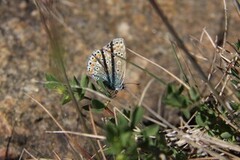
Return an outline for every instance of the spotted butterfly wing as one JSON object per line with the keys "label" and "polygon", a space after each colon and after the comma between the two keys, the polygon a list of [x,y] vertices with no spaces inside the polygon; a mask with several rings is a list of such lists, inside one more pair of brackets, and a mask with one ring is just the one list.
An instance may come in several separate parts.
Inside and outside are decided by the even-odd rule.
{"label": "spotted butterfly wing", "polygon": [[115,39],[114,39],[102,48],[102,49],[94,51],[90,57],[89,58],[87,68],[88,75],[97,81],[102,81],[107,88],[113,91],[117,91],[123,89],[123,83],[125,74],[126,66],[126,61],[125,63],[126,55],[126,49],[124,44],[124,40],[121,38],[117,38]]}

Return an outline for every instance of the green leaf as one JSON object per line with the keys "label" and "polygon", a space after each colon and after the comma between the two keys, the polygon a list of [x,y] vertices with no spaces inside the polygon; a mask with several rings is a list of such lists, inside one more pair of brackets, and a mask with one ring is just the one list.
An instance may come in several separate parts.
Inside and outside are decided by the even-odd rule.
{"label": "green leaf", "polygon": [[164,103],[173,107],[182,108],[186,108],[190,103],[191,105],[191,103],[190,99],[186,96],[182,95],[182,93],[184,88],[182,86],[177,89],[177,87],[173,84],[169,84],[167,87],[167,92],[165,97],[163,97],[163,101]]}
{"label": "green leaf", "polygon": [[189,93],[191,99],[196,102],[197,101],[199,100],[200,96],[196,89],[194,88],[196,87],[191,87]]}
{"label": "green leaf", "polygon": [[233,80],[230,81],[235,85],[238,85],[239,83],[239,81],[233,79]]}
{"label": "green leaf", "polygon": [[236,110],[240,110],[240,104],[236,103],[230,102],[230,104],[233,109],[233,110],[238,111]]}
{"label": "green leaf", "polygon": [[62,105],[63,105],[71,101],[71,99],[70,95],[66,94],[64,95],[63,96],[63,97],[61,101]]}
{"label": "green leaf", "polygon": [[[80,101],[84,98],[85,94],[85,89],[82,88],[86,88],[88,84],[86,83],[88,83],[87,76],[82,76],[81,81],[81,86],[80,84],[76,77],[74,75],[74,82],[75,82],[77,86],[74,91],[76,91],[79,97],[79,101]],[[84,86],[85,87],[82,86],[83,84]]]}
{"label": "green leaf", "polygon": [[186,97],[180,95],[174,94],[170,94],[172,95],[168,95],[168,97],[164,99],[163,103],[164,101],[164,103],[173,107],[182,108],[186,108],[188,103],[188,99],[186,99]]}
{"label": "green leaf", "polygon": [[204,126],[202,127],[206,126],[206,120],[204,120],[204,119],[200,113],[198,113],[195,118],[196,123],[200,126]]}
{"label": "green leaf", "polygon": [[125,132],[120,135],[120,140],[123,147],[125,147],[129,144],[132,134],[132,133],[128,131],[129,132]]}
{"label": "green leaf", "polygon": [[54,81],[48,81],[44,83],[44,86],[49,89],[57,89],[62,86],[62,84],[58,82]]}
{"label": "green leaf", "polygon": [[191,115],[189,109],[183,109],[182,111],[184,115],[187,119],[189,119]]}
{"label": "green leaf", "polygon": [[58,81],[54,76],[50,74],[46,74],[45,77],[46,78],[46,82],[44,84],[46,88],[51,89],[56,89],[63,86],[63,84]]}
{"label": "green leaf", "polygon": [[85,75],[84,74],[81,78],[80,86],[83,88],[86,88],[88,85],[89,81],[89,77]]}
{"label": "green leaf", "polygon": [[120,155],[119,153],[116,157],[116,160],[126,160],[127,157],[122,153]]}
{"label": "green leaf", "polygon": [[182,151],[177,151],[179,152],[175,153],[176,159],[179,160],[177,159],[182,160],[187,160],[188,159],[187,154],[186,154]]}
{"label": "green leaf", "polygon": [[130,130],[129,124],[127,123],[129,123],[127,119],[125,118],[127,117],[122,116],[124,115],[118,114],[117,119],[118,129],[119,127],[120,132],[124,132]]}
{"label": "green leaf", "polygon": [[85,75],[83,75],[81,79],[80,85],[81,83],[81,88],[83,88],[81,91],[81,95],[80,93],[79,99],[82,100],[84,98],[86,91],[84,88],[88,88],[87,87],[89,83],[89,77]]}
{"label": "green leaf", "polygon": [[79,86],[80,86],[80,84],[77,78],[74,76],[73,80],[73,84],[75,84]]}
{"label": "green leaf", "polygon": [[144,112],[144,111],[142,107],[136,107],[134,111],[133,112],[132,116],[131,117],[131,128],[135,128],[135,127],[142,119]]}
{"label": "green leaf", "polygon": [[232,135],[228,132],[223,132],[220,136],[225,139],[228,139],[232,137]]}
{"label": "green leaf", "polygon": [[49,81],[53,81],[58,82],[58,81],[52,74],[48,74],[48,72],[45,76],[46,80]]}
{"label": "green leaf", "polygon": [[235,78],[240,79],[239,74],[239,73],[236,68],[231,68],[231,73]]}
{"label": "green leaf", "polygon": [[102,80],[98,80],[97,82],[97,86],[98,85],[96,89],[97,89],[97,91],[103,94],[108,97],[111,97],[111,93],[110,93],[108,88],[106,86]]}
{"label": "green leaf", "polygon": [[154,124],[152,125],[151,125],[145,128],[144,129],[143,131],[144,135],[148,136],[147,137],[156,135],[158,133],[159,129],[159,125]]}
{"label": "green leaf", "polygon": [[97,89],[94,84],[90,82],[90,84],[89,88],[95,91],[97,91]]}
{"label": "green leaf", "polygon": [[237,50],[240,51],[240,40],[238,40],[235,44]]}
{"label": "green leaf", "polygon": [[180,94],[184,91],[184,86],[182,85],[178,88],[177,93]]}
{"label": "green leaf", "polygon": [[104,81],[98,80],[97,83],[100,88],[99,87],[100,90],[98,91],[102,91],[106,92],[107,91],[106,87],[103,82]]}
{"label": "green leaf", "polygon": [[113,143],[115,139],[116,136],[118,136],[118,128],[117,130],[116,125],[111,122],[108,122],[106,126],[107,137],[107,141],[110,143]]}
{"label": "green leaf", "polygon": [[106,106],[100,101],[96,99],[93,99],[91,102],[93,111],[98,111],[96,112],[103,111],[104,110]]}

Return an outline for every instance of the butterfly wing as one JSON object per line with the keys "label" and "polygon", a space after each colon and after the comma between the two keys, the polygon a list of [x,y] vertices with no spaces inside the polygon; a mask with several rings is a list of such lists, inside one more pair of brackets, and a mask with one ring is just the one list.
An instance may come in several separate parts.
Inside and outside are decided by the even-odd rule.
{"label": "butterfly wing", "polygon": [[93,79],[97,81],[99,80],[103,81],[107,81],[109,80],[108,76],[107,69],[104,62],[106,61],[104,59],[109,58],[103,55],[107,55],[102,53],[104,51],[100,50],[97,50],[92,53],[92,54],[89,58],[87,66],[87,74],[93,78]]}
{"label": "butterfly wing", "polygon": [[123,80],[125,75],[126,65],[126,60],[125,62],[126,56],[126,49],[124,44],[124,40],[121,38],[118,38],[114,39],[105,46],[100,50],[95,50],[89,58],[87,67],[87,71],[90,76],[97,81],[100,80],[110,89],[113,90],[119,90],[123,89]]}
{"label": "butterfly wing", "polygon": [[114,90],[121,90],[123,87],[123,81],[125,76],[126,66],[126,50],[124,42],[125,41],[121,38],[117,38],[115,39],[114,39],[105,46],[103,48],[106,52],[110,54],[111,60],[108,66],[109,70],[110,79],[112,86],[113,89],[114,87]]}

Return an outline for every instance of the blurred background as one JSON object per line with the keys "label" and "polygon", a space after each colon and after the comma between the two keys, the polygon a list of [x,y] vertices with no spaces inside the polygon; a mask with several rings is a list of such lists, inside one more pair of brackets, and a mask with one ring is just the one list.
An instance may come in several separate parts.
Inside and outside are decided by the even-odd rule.
{"label": "blurred background", "polygon": [[[10,145],[9,155],[13,159],[18,157],[23,149],[25,148],[37,157],[52,157],[52,150],[67,156],[71,157],[67,149],[67,144],[63,137],[55,134],[48,134],[44,131],[58,130],[58,128],[43,110],[24,93],[31,95],[49,110],[60,123],[64,126],[66,130],[77,131],[81,129],[76,111],[70,104],[61,106],[60,97],[55,93],[44,88],[42,82],[45,82],[45,74],[49,69],[49,40],[42,26],[38,10],[32,0],[0,0],[0,112],[0,159],[5,156],[8,142],[10,137],[12,137]],[[61,32],[63,40],[63,45],[67,52],[64,61],[66,64],[67,74],[71,79],[74,75],[80,79],[81,75],[86,73],[87,59],[94,49],[99,49],[105,45],[114,38],[120,37],[124,38],[126,47],[136,52],[167,69],[179,77],[179,70],[175,60],[171,43],[174,40],[163,23],[157,15],[148,1],[128,0],[108,0],[104,1],[84,0],[80,1],[76,0],[62,0],[58,1],[54,1],[53,13],[62,28]],[[223,2],[218,0],[203,0],[199,1],[191,0],[179,0],[159,1],[158,3],[186,45],[194,56],[199,57],[198,61],[207,68],[210,66],[215,50],[206,36],[204,36],[203,45],[205,54],[200,55],[196,49],[196,44],[202,33],[204,27],[213,40],[220,39],[223,33],[224,25],[224,9]],[[125,83],[140,83],[140,85],[127,85],[127,91],[121,91],[116,99],[127,105],[132,105],[137,104],[137,100],[128,96],[132,94],[140,97],[145,86],[152,79],[146,73],[129,64],[128,63]],[[239,16],[236,11],[232,1],[227,1],[228,27],[228,33],[227,40],[232,43],[236,42],[239,37]],[[150,90],[146,92],[144,102],[150,107],[157,110],[165,87],[158,82],[154,81],[151,85]],[[151,65],[128,51],[127,52],[127,59],[146,69],[150,70],[156,75],[168,82],[174,82],[174,80],[161,70]],[[173,123],[175,118],[168,114],[163,116]],[[81,139],[82,145],[85,141]]]}

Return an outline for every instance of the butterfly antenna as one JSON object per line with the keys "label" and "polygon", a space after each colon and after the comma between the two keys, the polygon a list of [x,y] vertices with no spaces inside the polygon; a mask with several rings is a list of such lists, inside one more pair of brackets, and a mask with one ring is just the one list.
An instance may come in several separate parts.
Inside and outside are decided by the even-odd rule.
{"label": "butterfly antenna", "polygon": [[136,85],[139,86],[141,84],[139,83],[124,83],[124,87],[125,89],[125,85],[130,85],[128,84],[132,85]]}

